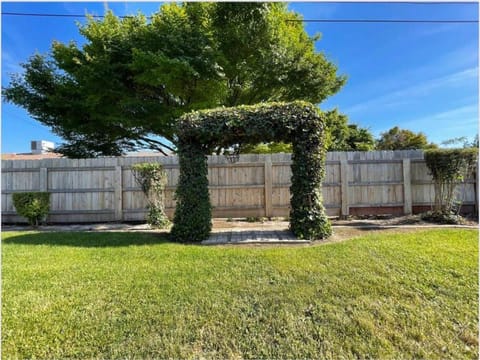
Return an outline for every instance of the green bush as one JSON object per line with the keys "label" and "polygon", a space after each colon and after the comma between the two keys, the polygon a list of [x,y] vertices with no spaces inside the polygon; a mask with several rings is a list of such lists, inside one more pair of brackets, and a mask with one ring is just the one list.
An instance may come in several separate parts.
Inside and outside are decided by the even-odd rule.
{"label": "green bush", "polygon": [[325,170],[325,116],[314,104],[297,101],[290,103],[265,103],[256,105],[198,111],[183,115],[177,125],[178,140],[177,144],[180,163],[180,177],[176,195],[177,204],[171,236],[174,241],[202,241],[209,236],[211,229],[211,207],[209,195],[207,174],[208,170],[206,155],[211,154],[221,148],[226,149],[236,144],[242,145],[275,142],[292,143],[293,148],[292,163],[292,172],[290,227],[293,233],[300,239],[321,239],[331,235],[331,227],[323,207],[321,185]]}
{"label": "green bush", "polygon": [[429,211],[421,214],[421,219],[425,221],[434,223],[439,224],[465,224],[466,221],[462,216],[449,212],[433,211]]}
{"label": "green bush", "polygon": [[164,192],[167,181],[167,176],[161,164],[157,163],[140,163],[132,166],[132,171],[137,184],[141,187],[142,191],[146,197],[147,201],[148,214],[146,219],[147,223],[153,227],[164,228],[170,223],[165,213],[164,206]]}
{"label": "green bush", "polygon": [[34,226],[38,226],[41,222],[45,220],[49,212],[50,208],[50,193],[46,192],[26,192],[24,193],[14,193],[12,196],[14,206],[16,210],[19,215],[25,217],[28,221],[30,225]]}

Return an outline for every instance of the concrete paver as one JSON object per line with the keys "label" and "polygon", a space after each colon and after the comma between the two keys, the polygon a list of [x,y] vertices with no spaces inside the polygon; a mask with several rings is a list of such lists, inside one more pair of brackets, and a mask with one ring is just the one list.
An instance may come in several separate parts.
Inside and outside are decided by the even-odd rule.
{"label": "concrete paver", "polygon": [[[270,227],[266,228],[258,228],[254,229],[242,228],[219,229],[219,231],[212,233],[209,239],[203,241],[202,244],[210,245],[217,244],[244,244],[261,243],[274,244],[278,243],[299,244],[303,244],[310,243],[310,241],[296,239],[293,233],[285,229],[276,229]],[[131,225],[133,224],[108,223],[110,224],[80,224],[66,225],[40,226],[35,230],[42,231],[106,231],[157,232],[161,231],[163,232],[168,230],[163,230],[153,229],[145,224]],[[7,226],[2,226],[2,231],[18,231],[33,230],[28,226]]]}
{"label": "concrete paver", "polygon": [[232,230],[213,233],[211,235],[207,240],[202,241],[202,244],[206,245],[229,244],[250,244],[254,243],[273,244],[307,244],[311,241],[297,239],[289,230],[257,230],[243,231],[236,229]]}

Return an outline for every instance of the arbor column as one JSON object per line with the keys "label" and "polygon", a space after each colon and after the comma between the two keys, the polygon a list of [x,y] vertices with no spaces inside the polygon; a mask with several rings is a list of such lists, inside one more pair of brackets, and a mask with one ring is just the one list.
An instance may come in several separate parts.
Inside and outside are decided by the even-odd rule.
{"label": "arbor column", "polygon": [[294,139],[293,146],[292,163],[291,167],[292,171],[291,199],[290,222],[290,228],[295,235],[301,239],[324,239],[331,235],[332,229],[323,205],[322,184],[325,173],[325,159],[326,151],[323,145],[324,138],[322,130],[314,128],[307,132],[303,132]]}
{"label": "arbor column", "polygon": [[206,155],[202,152],[201,145],[196,145],[187,141],[178,145],[178,150],[180,169],[180,174],[176,192],[176,208],[174,218],[174,223],[170,235],[172,240],[182,242],[199,242],[205,240],[209,237],[211,230],[211,205],[208,187],[208,167]]}

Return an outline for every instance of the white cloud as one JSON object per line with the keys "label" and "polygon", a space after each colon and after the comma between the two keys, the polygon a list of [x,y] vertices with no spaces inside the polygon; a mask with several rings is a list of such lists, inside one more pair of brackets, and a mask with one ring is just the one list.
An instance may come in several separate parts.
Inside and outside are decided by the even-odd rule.
{"label": "white cloud", "polygon": [[304,19],[329,18],[337,12],[338,5],[332,3],[310,2],[298,2],[293,1],[288,3],[288,9],[296,11],[302,14]]}
{"label": "white cloud", "polygon": [[379,77],[371,81],[364,83],[354,83],[355,79],[351,79],[351,82],[346,84],[350,91],[368,97],[387,92],[392,92],[405,87],[410,87],[412,83],[418,83],[420,79],[427,79],[447,76],[449,74],[477,66],[478,62],[478,44],[473,42],[446,53],[441,56],[433,58],[429,63],[413,67],[403,71]]}
{"label": "white cloud", "polygon": [[[417,132],[422,132],[427,134],[429,140],[438,143],[448,139],[464,136],[470,138],[478,133],[479,123],[479,107],[474,99],[471,104],[456,107],[439,112],[430,115],[417,118],[410,118],[402,121],[400,127],[408,129]],[[377,129],[379,134],[388,130],[388,128]]]}
{"label": "white cloud", "polygon": [[424,125],[433,126],[440,122],[444,123],[448,123],[450,127],[461,127],[465,125],[471,125],[478,122],[478,105],[474,104],[463,106],[437,113],[427,116],[402,122],[402,124],[406,125],[410,125],[414,126],[420,124]]}
{"label": "white cloud", "polygon": [[18,73],[23,72],[23,68],[19,65],[21,61],[17,59],[10,53],[6,51],[2,51],[2,60],[1,58],[2,66],[2,73],[3,75],[7,75],[13,73]]}
{"label": "white cloud", "polygon": [[422,36],[429,36],[451,31],[458,27],[458,24],[435,24],[435,26],[430,26],[426,28],[421,29],[417,31],[417,35]]}
{"label": "white cloud", "polygon": [[68,14],[79,14],[78,9],[79,11],[77,4],[73,3],[73,4],[69,2],[63,2],[62,5],[65,11],[67,11]]}
{"label": "white cloud", "polygon": [[474,67],[455,72],[445,76],[442,76],[418,83],[412,86],[385,94],[354,105],[344,110],[348,115],[361,112],[373,107],[383,107],[381,108],[394,107],[400,105],[404,105],[417,100],[421,97],[428,96],[433,90],[444,87],[454,88],[464,84],[468,81],[476,80],[478,77],[478,67]]}

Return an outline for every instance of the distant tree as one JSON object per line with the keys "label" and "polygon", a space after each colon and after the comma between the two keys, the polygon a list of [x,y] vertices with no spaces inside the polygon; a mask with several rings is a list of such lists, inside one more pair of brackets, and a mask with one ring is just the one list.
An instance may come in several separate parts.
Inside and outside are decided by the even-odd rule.
{"label": "distant tree", "polygon": [[347,116],[338,112],[339,110],[335,109],[330,111],[326,112],[327,126],[329,133],[330,143],[328,147],[328,151],[367,151],[375,149],[375,141],[373,136],[368,129],[359,127],[357,124],[349,124]]}
{"label": "distant tree", "polygon": [[143,14],[120,19],[110,12],[101,20],[90,19],[78,29],[87,42],[80,48],[73,42],[66,44],[54,42],[48,55],[35,54],[23,65],[24,73],[15,75],[3,92],[5,101],[24,107],[33,118],[50,128],[67,142],[56,150],[70,157],[85,157],[103,155],[117,155],[140,148],[148,148],[160,151],[172,150],[163,139],[175,142],[175,120],[184,113],[198,109],[273,101],[303,100],[318,103],[339,90],[345,82],[345,77],[337,75],[337,67],[314,49],[317,37],[309,37],[299,15],[288,10],[285,3],[220,3],[189,2],[181,4],[165,3],[149,22]]}
{"label": "distant tree", "polygon": [[406,129],[401,129],[397,126],[396,126],[386,132],[382,133],[380,137],[377,141],[376,148],[379,150],[402,150],[425,149],[434,149],[439,147],[436,144],[428,142],[426,135],[421,132],[417,133],[411,131]]}
{"label": "distant tree", "polygon": [[280,142],[273,142],[269,143],[262,143],[255,145],[248,144],[240,147],[240,152],[244,154],[261,154],[284,153],[292,153],[292,144]]}
{"label": "distant tree", "polygon": [[480,145],[479,138],[479,134],[477,133],[469,145],[471,147],[476,148],[478,149]]}
{"label": "distant tree", "polygon": [[474,138],[470,141],[467,137],[463,136],[450,139],[441,142],[441,145],[446,146],[450,146],[455,145],[453,146],[459,145],[463,148],[478,148],[479,146],[479,136],[477,133]]}

